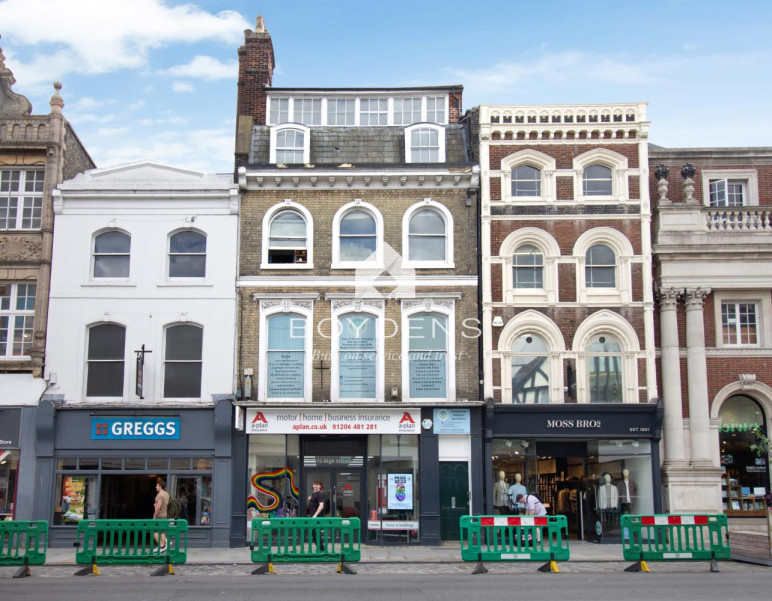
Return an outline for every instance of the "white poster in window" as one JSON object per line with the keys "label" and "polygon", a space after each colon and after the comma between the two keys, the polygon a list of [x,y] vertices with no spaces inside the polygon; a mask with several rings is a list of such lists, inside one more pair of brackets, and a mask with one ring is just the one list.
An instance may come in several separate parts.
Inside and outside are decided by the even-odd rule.
{"label": "white poster in window", "polygon": [[387,507],[390,510],[413,510],[413,478],[412,474],[388,474],[388,481],[387,492],[388,496]]}

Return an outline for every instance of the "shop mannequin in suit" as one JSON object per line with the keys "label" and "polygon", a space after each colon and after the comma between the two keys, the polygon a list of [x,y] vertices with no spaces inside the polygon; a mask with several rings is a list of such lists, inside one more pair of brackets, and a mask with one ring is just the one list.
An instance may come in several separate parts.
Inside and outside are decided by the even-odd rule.
{"label": "shop mannequin in suit", "polygon": [[637,484],[629,478],[629,469],[622,469],[623,480],[618,483],[619,499],[620,503],[621,513],[628,514],[632,512],[632,506],[637,496]]}
{"label": "shop mannequin in suit", "polygon": [[619,499],[619,492],[617,486],[612,484],[610,474],[606,473],[604,476],[604,483],[599,487],[598,494],[598,505],[599,509],[607,511],[615,511],[618,509]]}
{"label": "shop mannequin in suit", "polygon": [[526,487],[521,483],[522,477],[520,473],[515,473],[515,481],[509,488],[508,493],[510,501],[510,506],[514,513],[524,513],[525,505],[522,503],[517,503],[515,500],[519,494],[526,495],[527,493]]}
{"label": "shop mannequin in suit", "polygon": [[506,479],[506,475],[504,471],[498,471],[498,480],[494,483],[493,490],[493,503],[497,514],[504,515],[509,514],[509,497],[508,495],[509,485]]}

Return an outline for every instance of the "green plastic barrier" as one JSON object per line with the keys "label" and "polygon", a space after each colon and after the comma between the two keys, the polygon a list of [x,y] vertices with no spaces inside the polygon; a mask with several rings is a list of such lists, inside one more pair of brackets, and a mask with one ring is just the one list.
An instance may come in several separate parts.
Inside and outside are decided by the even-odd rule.
{"label": "green plastic barrier", "polygon": [[[97,564],[143,565],[164,564],[168,565],[168,573],[173,574],[172,564],[185,564],[187,556],[187,537],[188,525],[186,520],[149,519],[151,520],[83,520],[78,523],[76,563],[92,565],[91,573],[98,574]],[[154,541],[154,535],[158,535],[159,541],[161,533],[165,533],[167,538],[167,547],[164,553],[160,552],[159,543]],[[85,575],[88,569],[78,572]]]}
{"label": "green plastic barrier", "polygon": [[650,571],[645,561],[674,561],[707,560],[711,561],[711,571],[718,571],[716,560],[731,558],[729,543],[727,517],[723,514],[715,515],[623,515],[620,520],[624,536],[623,553],[625,559],[638,562],[625,569],[629,571]]}
{"label": "green plastic barrier", "polygon": [[356,573],[344,563],[360,561],[361,555],[360,535],[361,527],[359,518],[254,518],[252,522],[251,562],[265,564],[252,573],[274,573],[273,563],[309,562],[339,562],[338,572]]}
{"label": "green plastic barrier", "polygon": [[558,572],[556,561],[568,561],[570,557],[567,532],[567,517],[561,516],[466,516],[460,517],[461,543],[461,556],[464,561],[478,561],[474,574],[487,572],[482,561],[543,561],[548,562],[538,570]]}
{"label": "green plastic barrier", "polygon": [[29,565],[43,565],[46,560],[46,553],[49,525],[47,521],[0,521],[0,566],[13,566],[18,565],[23,566],[13,577],[17,578],[30,576]]}

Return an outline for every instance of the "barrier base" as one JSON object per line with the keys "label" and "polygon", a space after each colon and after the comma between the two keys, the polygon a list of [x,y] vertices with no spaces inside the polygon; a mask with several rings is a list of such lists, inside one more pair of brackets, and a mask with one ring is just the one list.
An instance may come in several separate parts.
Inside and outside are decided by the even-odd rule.
{"label": "barrier base", "polygon": [[718,562],[714,559],[710,561],[710,572],[719,572]]}
{"label": "barrier base", "polygon": [[538,572],[544,572],[561,573],[555,561],[549,561],[543,565],[538,568]]}
{"label": "barrier base", "polygon": [[13,578],[22,578],[31,576],[31,574],[29,566],[25,564],[25,565],[20,568],[13,576]]}
{"label": "barrier base", "polygon": [[337,570],[337,573],[350,574],[357,574],[357,572],[343,562],[339,562]]}
{"label": "barrier base", "polygon": [[276,573],[271,562],[263,565],[259,567],[251,572],[254,575],[259,575],[268,573],[269,574],[276,574]]}
{"label": "barrier base", "polygon": [[479,560],[476,565],[473,571],[473,574],[479,574],[488,573],[488,569],[486,568],[481,560]]}
{"label": "barrier base", "polygon": [[650,573],[650,570],[645,560],[640,561],[635,563],[624,569],[627,572],[645,572]]}
{"label": "barrier base", "polygon": [[102,575],[95,563],[92,563],[91,566],[83,568],[74,574],[76,576],[86,576],[93,575],[97,576]]}
{"label": "barrier base", "polygon": [[[173,567],[171,563],[168,563],[152,573],[151,576],[158,576],[175,575]],[[169,561],[167,557],[167,562]]]}

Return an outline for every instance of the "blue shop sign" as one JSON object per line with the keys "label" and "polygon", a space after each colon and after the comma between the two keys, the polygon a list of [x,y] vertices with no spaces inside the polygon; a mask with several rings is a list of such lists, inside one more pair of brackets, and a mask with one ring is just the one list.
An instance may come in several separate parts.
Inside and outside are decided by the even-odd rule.
{"label": "blue shop sign", "polygon": [[433,412],[434,414],[434,434],[470,434],[470,409],[435,408]]}
{"label": "blue shop sign", "polygon": [[180,418],[175,417],[153,418],[113,417],[92,417],[91,439],[96,440],[180,440]]}

